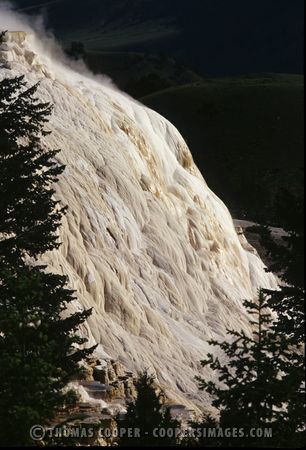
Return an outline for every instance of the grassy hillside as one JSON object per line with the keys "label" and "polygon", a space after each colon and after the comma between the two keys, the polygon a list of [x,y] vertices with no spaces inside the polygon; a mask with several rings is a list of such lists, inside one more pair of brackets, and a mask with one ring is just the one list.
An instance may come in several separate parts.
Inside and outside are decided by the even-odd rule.
{"label": "grassy hillside", "polygon": [[296,75],[260,75],[229,79],[214,79],[161,91],[141,99],[143,103],[161,113],[177,126],[187,141],[192,151],[194,158],[212,189],[226,202],[234,214],[241,217],[245,215],[251,219],[260,219],[268,216],[274,194],[284,187],[294,191],[300,191],[302,186],[303,148],[303,77]]}

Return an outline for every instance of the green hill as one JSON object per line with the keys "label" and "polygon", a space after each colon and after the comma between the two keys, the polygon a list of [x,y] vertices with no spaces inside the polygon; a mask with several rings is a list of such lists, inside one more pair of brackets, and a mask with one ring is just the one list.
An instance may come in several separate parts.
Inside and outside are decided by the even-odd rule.
{"label": "green hill", "polygon": [[142,98],[143,103],[159,112],[175,124],[189,144],[195,160],[209,185],[229,206],[233,214],[240,217],[246,216],[251,219],[260,219],[268,216],[274,195],[281,188],[287,188],[294,192],[302,190],[303,162],[303,96],[304,92],[303,77],[298,75],[255,75],[233,79],[213,79],[161,91]]}

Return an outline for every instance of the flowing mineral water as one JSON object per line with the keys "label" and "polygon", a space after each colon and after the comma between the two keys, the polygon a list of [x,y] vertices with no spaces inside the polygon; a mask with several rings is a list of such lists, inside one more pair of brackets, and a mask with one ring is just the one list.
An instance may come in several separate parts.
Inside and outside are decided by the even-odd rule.
{"label": "flowing mineral water", "polygon": [[[55,107],[49,126],[52,134],[44,138],[44,144],[49,147],[62,149],[58,159],[67,166],[56,188],[56,196],[70,208],[60,231],[62,247],[46,257],[51,269],[69,276],[70,284],[78,293],[74,308],[93,307],[93,313],[81,332],[99,345],[97,352],[101,358],[119,358],[128,369],[135,371],[147,368],[156,373],[159,381],[173,401],[192,405],[196,403],[209,404],[209,399],[198,389],[193,377],[201,372],[199,361],[210,351],[207,340],[225,338],[227,328],[249,330],[248,319],[242,303],[244,299],[255,298],[259,287],[275,288],[275,277],[265,272],[263,262],[245,240],[240,241],[228,210],[219,198],[210,190],[194,163],[188,147],[175,127],[165,119],[117,90],[108,83],[71,67],[57,51],[57,58],[27,28],[27,32],[9,32],[0,54],[0,78],[25,74],[30,86],[40,80],[38,94],[42,100],[53,103]],[[207,368],[203,375],[213,376]]]}

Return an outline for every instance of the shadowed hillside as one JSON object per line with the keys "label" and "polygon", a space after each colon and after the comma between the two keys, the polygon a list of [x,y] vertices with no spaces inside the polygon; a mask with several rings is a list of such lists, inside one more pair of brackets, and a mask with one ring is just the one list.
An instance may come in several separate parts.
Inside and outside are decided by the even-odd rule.
{"label": "shadowed hillside", "polygon": [[45,16],[48,26],[52,28],[66,46],[72,41],[82,41],[88,49],[97,51],[142,52],[153,54],[164,52],[167,56],[187,65],[202,75],[227,76],[247,73],[274,72],[301,73],[303,69],[303,14],[304,4],[303,0],[230,0],[89,0],[85,1],[81,0],[16,0],[15,4],[28,13],[42,12]]}
{"label": "shadowed hillside", "polygon": [[145,104],[161,113],[176,125],[187,140],[196,161],[211,188],[227,203],[233,213],[255,219],[268,215],[271,201],[275,193],[281,187],[286,187],[292,190],[302,190],[303,144],[303,80],[301,76],[267,75],[232,79],[215,79],[158,92],[142,99]]}

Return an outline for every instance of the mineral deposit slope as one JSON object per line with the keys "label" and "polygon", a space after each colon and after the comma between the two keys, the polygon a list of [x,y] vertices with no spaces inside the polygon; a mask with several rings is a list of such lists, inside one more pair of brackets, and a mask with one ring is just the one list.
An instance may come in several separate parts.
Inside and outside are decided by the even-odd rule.
{"label": "mineral deposit slope", "polygon": [[100,345],[97,350],[101,357],[120,358],[127,368],[134,370],[149,368],[157,374],[159,381],[176,401],[198,401],[203,395],[198,392],[194,377],[200,370],[199,362],[209,350],[207,339],[225,337],[227,327],[248,330],[248,322],[242,301],[256,297],[258,287],[275,287],[275,277],[265,272],[263,263],[252,248],[240,241],[227,208],[208,187],[193,161],[191,153],[178,131],[167,120],[120,92],[105,79],[94,78],[81,67],[74,67],[49,45],[43,44],[33,33],[9,32],[0,52],[0,78],[17,76],[24,74],[30,85],[40,81],[38,93],[41,99],[54,104],[54,111],[48,127],[53,133],[44,138],[44,146],[62,149],[58,159],[67,166],[56,188],[56,195],[69,209],[61,229],[61,249],[46,256],[51,269],[69,276],[70,284],[77,292],[76,308],[93,307],[93,313],[82,332]]}

